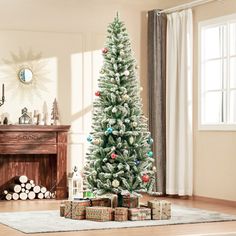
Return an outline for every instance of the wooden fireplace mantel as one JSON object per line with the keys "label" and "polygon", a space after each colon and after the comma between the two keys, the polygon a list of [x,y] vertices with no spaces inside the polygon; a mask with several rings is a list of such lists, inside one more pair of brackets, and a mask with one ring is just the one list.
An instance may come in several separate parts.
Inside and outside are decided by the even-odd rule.
{"label": "wooden fireplace mantel", "polygon": [[[0,165],[2,168],[3,172],[12,171],[12,175],[16,175],[18,174],[23,175],[28,173],[22,173],[29,171],[29,168],[34,168],[35,164],[31,164],[37,161],[42,162],[43,167],[39,167],[46,173],[38,173],[37,176],[47,175],[47,173],[51,173],[51,179],[56,183],[50,183],[50,186],[55,185],[57,199],[63,199],[67,197],[67,176],[66,172],[67,154],[67,138],[70,127],[69,125],[44,126],[28,125],[0,125]],[[15,177],[8,173],[2,174],[0,172],[0,187],[4,182],[9,180],[4,178],[4,176]],[[30,160],[29,157],[30,154],[36,154],[34,159]],[[45,155],[47,155],[48,159],[53,159],[53,161],[49,160],[45,162]],[[25,162],[26,167],[22,166],[24,163],[24,157],[28,159]],[[42,154],[43,161],[40,160],[40,155],[37,154]],[[11,161],[7,160],[8,154]],[[14,167],[10,169],[13,164],[8,163],[14,163]],[[49,163],[48,167],[45,163]],[[19,168],[19,171],[14,169]],[[30,178],[33,178],[32,173]],[[4,164],[4,162],[9,164]]]}

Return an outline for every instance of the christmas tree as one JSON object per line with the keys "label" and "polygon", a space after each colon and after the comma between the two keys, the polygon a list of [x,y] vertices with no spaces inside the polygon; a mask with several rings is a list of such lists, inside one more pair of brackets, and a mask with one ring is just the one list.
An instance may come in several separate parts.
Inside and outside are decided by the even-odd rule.
{"label": "christmas tree", "polygon": [[57,125],[58,124],[59,116],[58,104],[56,99],[55,97],[53,104],[51,115],[51,118],[53,125]]}
{"label": "christmas tree", "polygon": [[85,184],[90,190],[99,195],[107,193],[136,194],[140,192],[151,192],[155,181],[154,176],[155,167],[153,167],[154,158],[150,146],[153,141],[148,130],[147,121],[142,112],[142,105],[140,95],[140,87],[136,72],[137,66],[132,55],[130,41],[124,24],[117,15],[114,20],[108,27],[108,32],[107,41],[102,51],[104,62],[100,74],[98,86],[100,90],[95,93],[97,97],[94,102],[92,131],[87,139],[91,144],[87,156],[87,161],[84,168]]}

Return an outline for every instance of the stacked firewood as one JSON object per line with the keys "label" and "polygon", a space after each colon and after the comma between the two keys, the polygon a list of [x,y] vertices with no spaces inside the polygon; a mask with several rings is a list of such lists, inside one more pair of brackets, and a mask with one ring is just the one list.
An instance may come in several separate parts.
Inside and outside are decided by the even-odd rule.
{"label": "stacked firewood", "polygon": [[55,193],[48,191],[46,187],[40,185],[36,185],[34,181],[35,180],[29,180],[27,176],[23,175],[21,176],[17,176],[15,177],[13,182],[4,190],[2,194],[6,200],[25,200],[30,199],[28,200],[39,199],[44,199],[55,198]]}

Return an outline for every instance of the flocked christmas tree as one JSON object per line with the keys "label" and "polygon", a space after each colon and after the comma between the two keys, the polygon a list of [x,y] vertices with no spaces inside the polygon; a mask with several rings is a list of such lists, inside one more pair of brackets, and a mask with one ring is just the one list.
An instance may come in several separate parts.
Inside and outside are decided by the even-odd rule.
{"label": "flocked christmas tree", "polygon": [[140,87],[136,72],[137,66],[132,55],[130,41],[124,24],[117,15],[114,20],[108,27],[108,32],[107,41],[102,51],[104,59],[104,63],[100,72],[99,85],[98,83],[99,90],[95,94],[97,98],[94,103],[93,120],[92,128],[93,130],[87,139],[91,143],[87,156],[87,160],[84,171],[85,177],[85,184],[90,190],[99,195],[107,193],[119,193],[123,194],[128,193],[135,194],[141,192],[151,192],[154,184],[154,175],[155,167],[153,167],[153,154],[150,147],[153,141],[148,130],[147,121],[142,112],[142,105],[140,95]]}

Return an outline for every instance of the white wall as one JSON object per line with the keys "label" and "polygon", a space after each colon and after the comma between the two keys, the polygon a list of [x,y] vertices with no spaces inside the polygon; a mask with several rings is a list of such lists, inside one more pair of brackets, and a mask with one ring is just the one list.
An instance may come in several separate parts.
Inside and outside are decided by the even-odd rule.
{"label": "white wall", "polygon": [[131,38],[135,57],[140,67],[141,81],[144,87],[144,99],[145,111],[147,110],[146,61],[146,11],[153,8],[155,1],[151,0],[147,1],[116,1],[107,0],[97,1],[91,0],[87,1],[77,0],[44,0],[35,2],[31,0],[0,0],[0,59],[8,59],[12,59],[11,52],[16,55],[20,55],[20,49],[27,54],[31,48],[33,53],[42,53],[42,60],[38,63],[29,61],[25,64],[44,65],[39,69],[35,68],[34,72],[39,74],[36,87],[22,86],[17,77],[18,70],[13,68],[14,64],[7,66],[0,60],[0,83],[6,83],[6,102],[0,109],[0,113],[9,113],[11,122],[16,123],[20,115],[21,109],[26,106],[30,111],[37,110],[42,111],[43,103],[47,103],[49,114],[51,110],[53,98],[58,98],[59,110],[62,124],[71,124],[69,139],[68,171],[76,164],[82,167],[88,143],[86,139],[91,127],[91,118],[92,104],[98,76],[102,61],[100,50],[103,46],[105,41],[107,25],[112,21],[118,10],[122,18],[125,22]]}
{"label": "white wall", "polygon": [[223,1],[215,1],[215,2],[194,8],[194,76],[194,102],[193,106],[194,110],[194,195],[227,200],[236,201],[236,173],[235,169],[236,163],[236,131],[199,131],[198,128],[198,23],[201,21],[235,13],[236,11],[236,0],[225,0]]}

